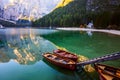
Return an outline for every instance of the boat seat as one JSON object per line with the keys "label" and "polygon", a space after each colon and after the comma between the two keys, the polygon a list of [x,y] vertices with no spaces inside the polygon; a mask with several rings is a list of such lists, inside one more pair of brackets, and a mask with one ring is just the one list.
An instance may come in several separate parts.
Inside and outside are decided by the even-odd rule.
{"label": "boat seat", "polygon": [[61,59],[57,57],[53,58],[56,60],[60,60]]}
{"label": "boat seat", "polygon": [[47,55],[47,57],[52,58],[52,56],[51,55]]}

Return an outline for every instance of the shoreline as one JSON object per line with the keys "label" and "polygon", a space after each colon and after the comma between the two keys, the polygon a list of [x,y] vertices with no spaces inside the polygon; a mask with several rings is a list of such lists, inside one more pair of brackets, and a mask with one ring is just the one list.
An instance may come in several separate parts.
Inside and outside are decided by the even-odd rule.
{"label": "shoreline", "polygon": [[69,30],[78,31],[91,31],[95,32],[93,31],[99,32],[103,32],[112,34],[119,35],[120,35],[120,31],[118,30],[113,30],[101,29],[95,29],[83,28],[72,28],[68,27],[70,28],[55,28],[58,30],[62,30],[71,31]]}

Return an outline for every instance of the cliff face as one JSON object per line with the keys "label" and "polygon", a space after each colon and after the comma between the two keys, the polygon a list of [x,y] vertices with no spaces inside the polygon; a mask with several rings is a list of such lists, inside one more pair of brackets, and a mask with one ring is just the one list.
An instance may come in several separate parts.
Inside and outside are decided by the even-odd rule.
{"label": "cliff face", "polygon": [[18,18],[31,19],[29,20],[33,19],[37,19],[51,12],[56,6],[60,1],[61,0],[0,0],[0,17],[2,17],[6,19],[16,20]]}
{"label": "cliff face", "polygon": [[86,6],[86,10],[91,11],[99,12],[102,11],[111,11],[116,10],[116,9],[120,4],[120,0],[87,0]]}

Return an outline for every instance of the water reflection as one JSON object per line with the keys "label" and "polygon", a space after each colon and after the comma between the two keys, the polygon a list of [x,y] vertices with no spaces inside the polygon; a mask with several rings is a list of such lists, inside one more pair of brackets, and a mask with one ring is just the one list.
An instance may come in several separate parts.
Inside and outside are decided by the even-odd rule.
{"label": "water reflection", "polygon": [[[42,59],[42,58],[41,54],[47,52],[51,52],[55,49],[57,48],[50,42],[51,41],[46,40],[38,35],[36,34],[40,32],[38,31],[36,32],[31,29],[4,29],[3,31],[2,29],[2,33],[0,30],[0,61],[3,62],[7,62],[12,59],[21,64],[32,64]],[[46,32],[45,33],[46,35]]]}
{"label": "water reflection", "polygon": [[44,59],[42,60],[50,67],[54,70],[58,72],[59,74],[60,75],[56,75],[56,80],[62,80],[60,79],[65,80],[95,80],[97,79],[93,79],[81,66],[81,70],[80,68],[78,72],[78,70],[74,71],[69,71],[71,70],[64,69],[54,65],[48,62]]}
{"label": "water reflection", "polygon": [[92,36],[92,31],[87,31],[85,32],[89,35],[87,36]]}
{"label": "water reflection", "polygon": [[80,31],[80,34],[87,34],[87,36],[93,36],[93,31]]}
{"label": "water reflection", "polygon": [[[40,29],[36,30],[30,29],[5,29],[1,31],[0,32],[0,46],[1,44],[0,51],[0,72],[0,80],[97,80],[82,69],[78,72],[79,71],[70,71],[59,67],[51,64],[46,61],[42,60],[41,61],[42,57],[41,54],[45,52],[52,52],[56,47],[54,44],[47,40],[41,37],[41,33],[43,37],[45,36],[49,37],[49,36],[45,34],[50,34],[51,39],[52,39],[58,42],[59,43],[63,43],[59,40],[62,40],[63,34],[63,32],[61,36],[56,35],[55,34],[55,38],[52,34],[52,37],[50,33],[57,32],[53,30],[46,31],[48,30],[43,30],[41,31]],[[72,36],[69,40],[67,39],[66,38],[67,42],[73,38]],[[72,35],[70,34],[71,35],[66,34],[68,35],[64,34],[68,37]],[[28,64],[32,64],[33,65],[28,65]],[[19,64],[15,63],[18,62]],[[56,36],[58,37],[57,39]],[[77,37],[78,39],[78,36]],[[22,64],[24,65],[21,65]],[[33,76],[30,76],[31,75]]]}

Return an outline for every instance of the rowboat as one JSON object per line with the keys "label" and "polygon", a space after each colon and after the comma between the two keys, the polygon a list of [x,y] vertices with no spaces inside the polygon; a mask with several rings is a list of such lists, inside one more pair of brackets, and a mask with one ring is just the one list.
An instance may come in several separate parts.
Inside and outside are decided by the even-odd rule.
{"label": "rowboat", "polygon": [[76,65],[75,61],[72,60],[67,58],[62,58],[54,54],[50,53],[47,53],[43,54],[43,57],[49,62],[53,64],[70,70],[75,70],[76,69]]}
{"label": "rowboat", "polygon": [[120,80],[120,69],[118,68],[113,67],[101,64],[95,64],[95,68],[99,75],[100,79],[101,80]]}
{"label": "rowboat", "polygon": [[[79,69],[79,67],[84,66],[88,64],[92,64],[102,62],[111,60],[120,59],[120,52],[115,53],[103,56],[97,58],[93,58],[93,59],[81,62],[74,61],[71,59],[67,57],[61,56],[56,55],[55,51],[52,51],[55,53],[48,53],[50,52],[43,54],[43,56],[48,62],[52,62],[51,63],[56,65],[62,67],[72,70]],[[101,71],[101,69],[99,69],[98,65],[97,67],[98,64],[95,65],[96,67],[96,70],[102,74],[103,74],[103,72],[106,72],[104,69]],[[108,80],[106,79],[100,79],[103,80]],[[120,71],[119,68],[118,71]],[[59,53],[59,50],[58,51]],[[107,72],[108,73],[108,70]],[[118,75],[118,72],[117,73]]]}
{"label": "rowboat", "polygon": [[77,55],[63,50],[57,49],[58,50],[54,50],[53,53],[57,54],[56,55],[61,57],[70,59],[74,61],[77,61],[78,57]]}

